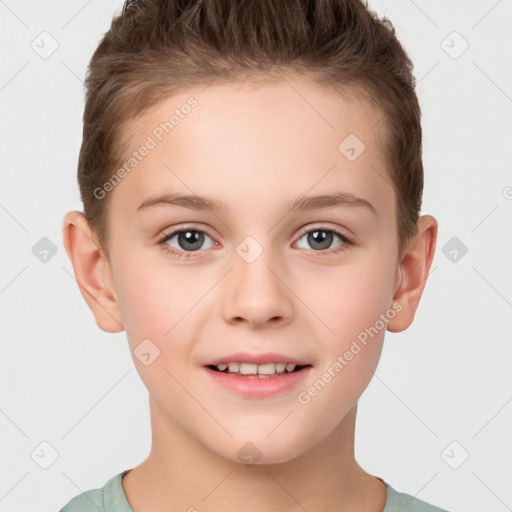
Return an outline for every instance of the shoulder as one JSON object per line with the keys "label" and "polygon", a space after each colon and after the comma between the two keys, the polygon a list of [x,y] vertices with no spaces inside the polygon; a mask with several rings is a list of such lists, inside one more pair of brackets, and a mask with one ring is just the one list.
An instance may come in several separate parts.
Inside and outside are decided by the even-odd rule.
{"label": "shoulder", "polygon": [[133,512],[128,503],[121,483],[122,477],[130,470],[126,470],[114,476],[101,488],[93,489],[72,498],[59,512]]}
{"label": "shoulder", "polygon": [[71,499],[59,512],[93,512],[104,511],[103,500],[103,489],[94,489],[83,493]]}
{"label": "shoulder", "polygon": [[387,494],[387,500],[383,512],[449,512],[440,508],[407,494],[399,492],[394,489],[388,484],[386,482]]}

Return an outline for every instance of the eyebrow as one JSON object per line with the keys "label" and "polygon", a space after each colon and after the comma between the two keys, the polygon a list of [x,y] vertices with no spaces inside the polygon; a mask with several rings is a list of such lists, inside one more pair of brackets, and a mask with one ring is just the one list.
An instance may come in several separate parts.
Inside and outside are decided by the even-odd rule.
{"label": "eyebrow", "polygon": [[[347,192],[340,192],[327,195],[307,196],[308,197],[301,196],[288,204],[289,210],[298,211],[305,211],[323,208],[331,208],[339,206],[360,207],[364,207],[378,217],[379,215],[375,207],[367,200]],[[151,196],[144,200],[136,210],[141,211],[151,207],[164,205],[173,206],[179,206],[195,210],[210,210],[227,212],[229,209],[228,205],[222,201],[203,196],[166,193]]]}
{"label": "eyebrow", "polygon": [[178,206],[196,210],[204,210],[225,211],[229,210],[227,206],[224,202],[215,200],[215,199],[203,196],[166,193],[155,195],[149,197],[141,203],[137,210],[137,211],[141,211],[147,208],[161,205]]}
{"label": "eyebrow", "polygon": [[371,211],[377,218],[379,215],[374,205],[367,200],[359,197],[351,193],[345,192],[332,193],[334,194],[304,197],[300,197],[293,202],[290,207],[291,210],[309,210],[323,208],[340,206],[363,207]]}

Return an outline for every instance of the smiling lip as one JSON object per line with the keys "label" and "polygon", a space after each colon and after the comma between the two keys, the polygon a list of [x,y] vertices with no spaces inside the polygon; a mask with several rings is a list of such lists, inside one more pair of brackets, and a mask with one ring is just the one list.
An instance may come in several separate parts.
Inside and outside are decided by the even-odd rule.
{"label": "smiling lip", "polygon": [[273,377],[263,378],[253,375],[247,375],[245,376],[220,372],[204,366],[203,369],[210,378],[217,384],[230,391],[246,397],[260,398],[273,396],[290,390],[295,387],[309,375],[313,367],[308,365],[295,372],[287,373]]}
{"label": "smiling lip", "polygon": [[258,354],[242,352],[227,355],[213,359],[203,364],[203,366],[217,365],[221,363],[227,363],[234,362],[256,364],[281,363],[294,363],[298,366],[305,366],[310,365],[308,361],[303,360],[282,354],[276,353],[270,353]]}

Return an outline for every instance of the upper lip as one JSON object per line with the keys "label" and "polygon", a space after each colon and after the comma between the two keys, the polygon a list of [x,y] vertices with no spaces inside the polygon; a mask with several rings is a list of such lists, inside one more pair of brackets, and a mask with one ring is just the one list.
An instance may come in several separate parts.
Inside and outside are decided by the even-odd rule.
{"label": "upper lip", "polygon": [[215,365],[222,363],[227,363],[234,362],[254,364],[281,363],[294,363],[300,366],[311,365],[308,362],[291,356],[277,353],[263,353],[259,354],[255,353],[239,352],[215,358],[205,363],[204,366]]}

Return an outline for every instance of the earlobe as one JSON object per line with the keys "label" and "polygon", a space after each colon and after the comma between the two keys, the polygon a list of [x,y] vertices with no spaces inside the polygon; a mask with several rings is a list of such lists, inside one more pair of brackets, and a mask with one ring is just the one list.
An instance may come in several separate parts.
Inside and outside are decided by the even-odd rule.
{"label": "earlobe", "polygon": [[438,227],[436,219],[428,214],[418,219],[418,232],[409,241],[402,257],[398,273],[398,287],[394,295],[394,301],[400,303],[401,307],[400,313],[388,322],[387,330],[391,332],[400,332],[408,328],[412,323],[428,277],[435,251]]}
{"label": "earlobe", "polygon": [[118,305],[113,280],[109,277],[110,265],[97,243],[90,227],[83,213],[75,211],[69,211],[63,219],[63,241],[67,254],[71,261],[79,288],[81,293],[94,315],[97,325],[104,331],[114,333],[123,331],[122,317]]}

